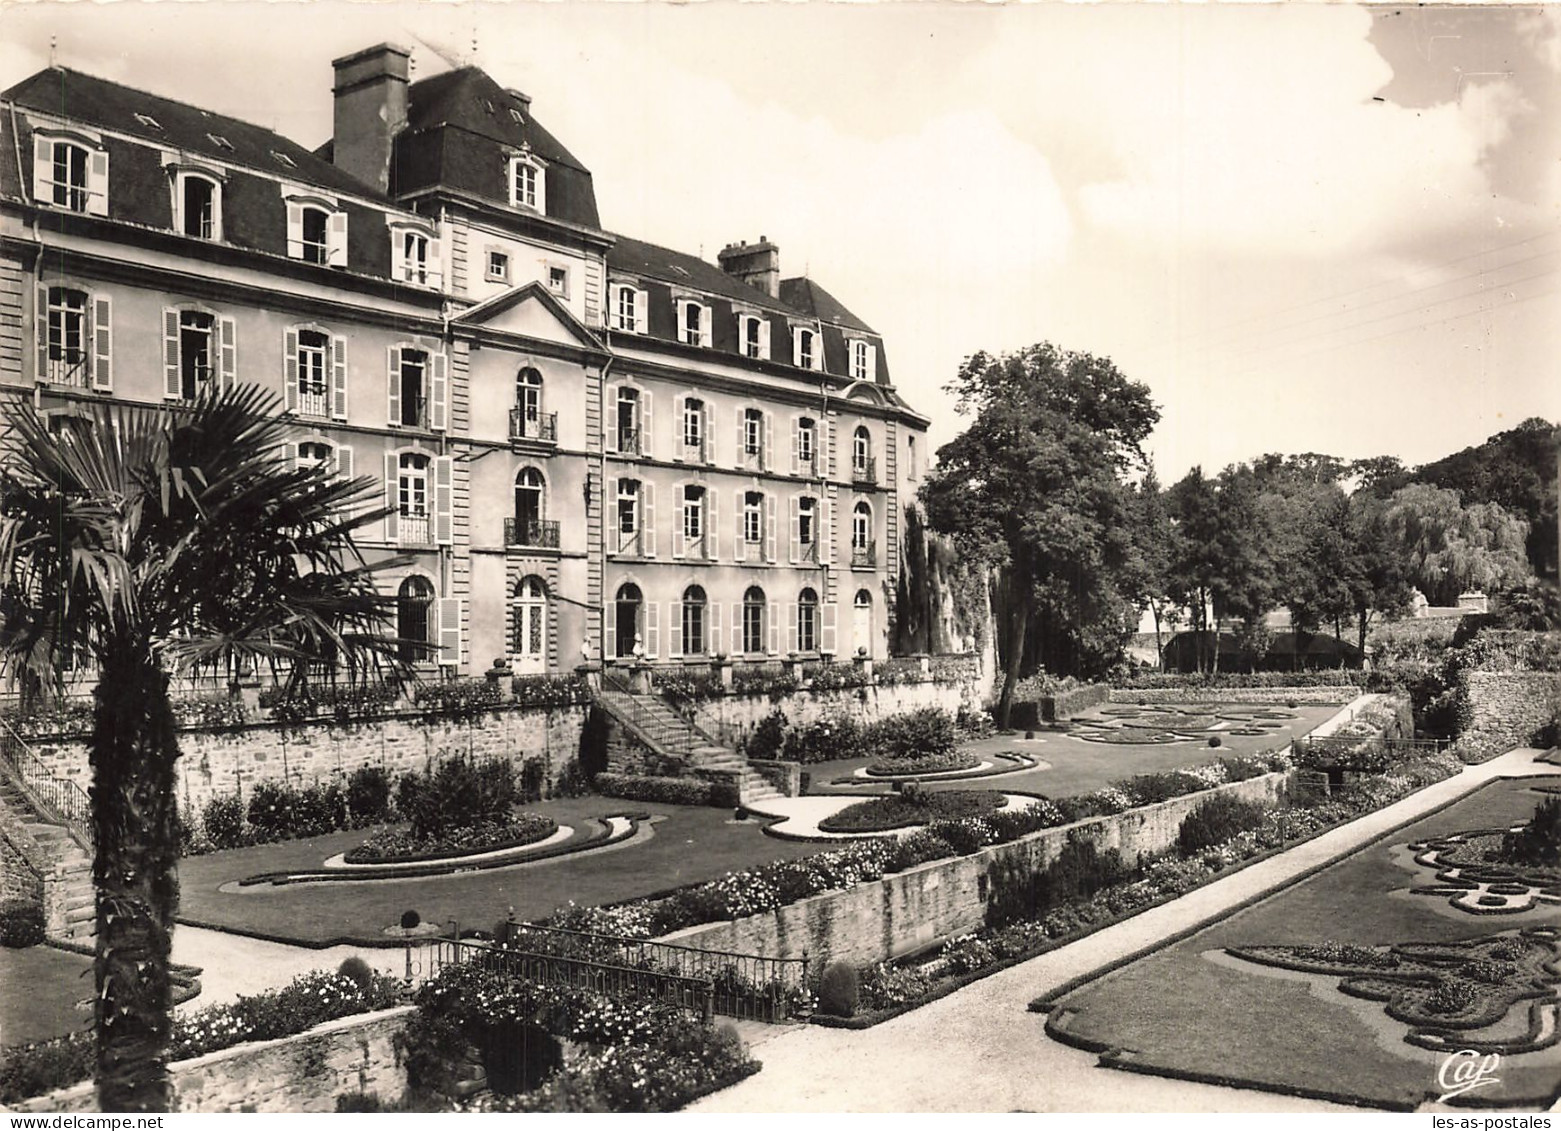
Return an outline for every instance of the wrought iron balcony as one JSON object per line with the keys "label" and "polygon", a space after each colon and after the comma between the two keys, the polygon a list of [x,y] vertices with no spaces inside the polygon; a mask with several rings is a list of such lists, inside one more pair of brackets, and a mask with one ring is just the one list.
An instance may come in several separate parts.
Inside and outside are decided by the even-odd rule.
{"label": "wrought iron balcony", "polygon": [[49,356],[47,364],[45,378],[48,383],[83,388],[90,386],[87,355],[84,351],[66,350],[62,356]]}
{"label": "wrought iron balcony", "polygon": [[504,519],[505,544],[509,546],[520,546],[536,548],[558,549],[560,544],[560,525],[558,521],[550,520],[521,519],[510,517]]}
{"label": "wrought iron balcony", "polygon": [[871,484],[876,485],[878,481],[875,457],[866,457],[853,460],[852,467],[852,481],[856,483]]}
{"label": "wrought iron balcony", "polygon": [[819,544],[817,540],[801,543],[798,548],[798,561],[802,563],[817,564],[819,560]]}
{"label": "wrought iron balcony", "polygon": [[617,431],[617,450],[622,453],[638,455],[642,453],[641,434],[640,429],[620,426]]}
{"label": "wrought iron balcony", "polygon": [[510,412],[510,439],[552,444],[557,443],[557,412],[528,414],[524,409],[512,408]]}
{"label": "wrought iron balcony", "polygon": [[396,535],[398,543],[403,546],[430,545],[434,542],[430,516],[426,513],[412,513],[402,512],[397,517]]}
{"label": "wrought iron balcony", "polygon": [[864,545],[853,546],[851,553],[851,564],[853,568],[875,568],[877,564],[877,553],[876,542],[870,542]]}

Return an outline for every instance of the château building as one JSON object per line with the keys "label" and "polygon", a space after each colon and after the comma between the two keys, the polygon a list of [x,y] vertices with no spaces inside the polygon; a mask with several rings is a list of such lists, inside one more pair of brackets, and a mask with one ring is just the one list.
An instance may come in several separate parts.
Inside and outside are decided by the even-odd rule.
{"label": "ch\u00e2teau building", "polygon": [[399,636],[432,646],[429,663],[469,675],[506,656],[518,672],[568,672],[585,656],[690,663],[722,652],[739,662],[801,656],[885,655],[902,515],[924,466],[927,423],[894,390],[881,337],[811,278],[783,278],[778,247],[763,238],[726,247],[713,263],[604,229],[589,170],[535,118],[530,99],[471,66],[411,82],[408,51],[383,44],[334,61],[334,139],[313,151],[261,127],[59,66],[43,70],[0,94],[0,395],[28,400],[44,415],[70,415],[95,400],[178,406],[211,382],[256,383],[273,389],[293,425],[289,455],[380,482],[392,514],[360,537],[367,557],[404,556],[409,563],[383,575],[397,596]]}

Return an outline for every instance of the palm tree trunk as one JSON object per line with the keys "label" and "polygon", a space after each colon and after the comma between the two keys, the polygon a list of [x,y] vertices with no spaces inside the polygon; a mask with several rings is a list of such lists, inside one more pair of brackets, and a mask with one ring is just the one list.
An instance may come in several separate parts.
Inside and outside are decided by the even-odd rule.
{"label": "palm tree trunk", "polygon": [[95,843],[94,879],[97,895],[95,980],[96,984],[97,1085],[100,1110],[105,1112],[168,1111],[171,1105],[166,1059],[171,1029],[171,987],[169,975],[172,920],[178,904],[176,809],[174,766],[178,751],[166,677],[143,642],[105,647],[95,705],[90,752],[93,771],[92,820]]}

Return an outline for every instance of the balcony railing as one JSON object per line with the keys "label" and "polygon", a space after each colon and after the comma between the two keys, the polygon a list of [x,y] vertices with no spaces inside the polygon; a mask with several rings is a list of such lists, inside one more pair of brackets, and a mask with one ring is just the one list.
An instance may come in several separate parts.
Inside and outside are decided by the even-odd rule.
{"label": "balcony railing", "polygon": [[699,560],[714,560],[716,556],[716,540],[708,535],[702,535],[696,538],[685,538],[683,550],[683,555],[686,559]]}
{"label": "balcony railing", "polygon": [[620,427],[617,432],[617,448],[619,452],[638,455],[642,453],[641,436],[641,429]]}
{"label": "balcony railing", "polygon": [[852,481],[857,483],[874,484],[878,482],[875,457],[866,457],[853,460],[852,469]]}
{"label": "balcony railing", "polygon": [[637,556],[641,554],[641,533],[637,531],[627,533],[620,530],[617,536],[617,554]]}
{"label": "balcony railing", "polygon": [[798,561],[804,563],[817,564],[819,560],[819,542],[815,540],[799,544],[798,550]]}
{"label": "balcony railing", "polygon": [[90,385],[87,356],[84,352],[69,351],[63,356],[56,357],[52,356],[48,359],[45,380],[52,384],[84,388]]}
{"label": "balcony railing", "polygon": [[853,546],[851,554],[851,564],[853,568],[874,568],[877,564],[877,550],[875,542],[870,542],[864,545]]}
{"label": "balcony railing", "polygon": [[702,440],[691,441],[686,438],[682,441],[681,450],[682,456],[685,461],[702,462],[707,462],[707,444]]}
{"label": "balcony railing", "polygon": [[328,416],[329,406],[328,394],[324,385],[301,387],[298,397],[297,411],[300,415],[317,416]]}
{"label": "balcony railing", "polygon": [[418,398],[403,398],[400,407],[398,424],[403,427],[423,430],[429,428],[428,402],[419,396]]}
{"label": "balcony railing", "polygon": [[744,469],[763,470],[764,458],[762,447],[750,447],[745,445],[740,454],[740,464]]}
{"label": "balcony railing", "polygon": [[431,545],[433,540],[430,516],[426,513],[413,513],[401,512],[397,519],[397,541],[403,545]]}
{"label": "balcony railing", "polygon": [[504,520],[505,545],[552,549],[558,549],[560,545],[560,523],[555,520],[520,519],[511,517]]}
{"label": "balcony railing", "polygon": [[799,456],[798,463],[798,474],[811,479],[823,478],[820,461],[817,452]]}
{"label": "balcony railing", "polygon": [[510,440],[526,440],[551,444],[557,442],[557,412],[529,414],[523,409],[510,409]]}

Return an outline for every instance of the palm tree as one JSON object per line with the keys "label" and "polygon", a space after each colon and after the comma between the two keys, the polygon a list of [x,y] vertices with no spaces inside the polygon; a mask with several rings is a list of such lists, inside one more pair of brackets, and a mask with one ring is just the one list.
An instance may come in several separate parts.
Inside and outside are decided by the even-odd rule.
{"label": "palm tree", "polygon": [[209,392],[185,411],[98,404],[51,427],[25,405],[10,405],[3,411],[17,448],[0,473],[0,653],[25,695],[48,696],[58,690],[63,658],[86,653],[97,663],[93,724],[89,744],[96,900],[95,1017],[98,1098],[102,1111],[166,1111],[170,1101],[165,1063],[171,1024],[169,957],[177,901],[175,763],[180,750],[169,696],[172,673],[245,659],[299,664],[327,657],[360,669],[388,658],[390,643],[381,635],[387,607],[353,541],[353,531],[385,513],[371,508],[372,481],[343,481],[322,465],[293,465],[286,455],[287,428],[275,396],[248,386]]}

